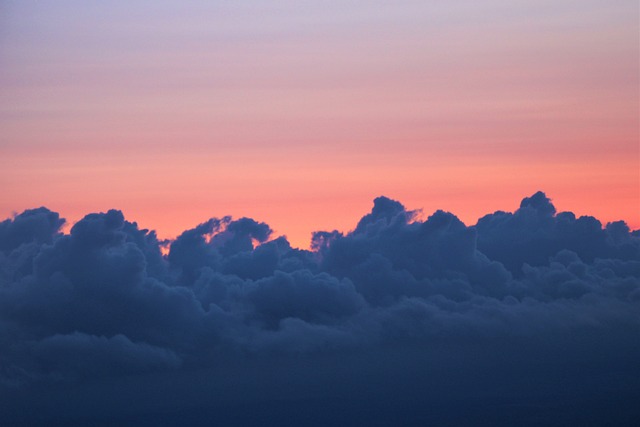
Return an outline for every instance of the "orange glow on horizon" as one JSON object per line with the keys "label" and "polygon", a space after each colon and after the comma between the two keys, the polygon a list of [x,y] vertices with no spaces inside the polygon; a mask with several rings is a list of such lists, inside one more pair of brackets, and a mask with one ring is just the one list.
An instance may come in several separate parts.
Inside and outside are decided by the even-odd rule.
{"label": "orange glow on horizon", "polygon": [[[551,198],[559,211],[571,210],[578,215],[592,215],[605,223],[616,220],[625,220],[633,230],[640,228],[639,200],[635,159],[614,157],[585,169],[581,160],[532,163],[524,159],[513,158],[497,165],[494,158],[468,156],[440,157],[431,162],[405,161],[401,158],[374,156],[350,166],[332,160],[332,153],[318,154],[311,159],[298,158],[299,164],[291,164],[291,159],[265,157],[265,153],[235,153],[245,161],[210,166],[210,159],[187,153],[169,153],[175,168],[164,171],[168,162],[157,157],[148,159],[132,154],[115,166],[108,156],[102,156],[99,163],[83,166],[81,181],[73,165],[74,159],[62,156],[50,166],[50,158],[32,159],[12,175],[21,182],[20,192],[9,188],[7,201],[1,203],[2,212],[7,218],[15,208],[23,209],[35,207],[30,201],[39,198],[39,203],[59,212],[72,223],[88,213],[114,208],[123,210],[128,221],[137,221],[140,227],[156,230],[160,238],[175,238],[179,233],[211,218],[230,215],[236,218],[247,216],[268,223],[278,235],[286,235],[294,247],[308,248],[312,231],[336,229],[345,232],[354,228],[360,218],[371,210],[373,198],[383,195],[399,200],[409,209],[422,209],[426,217],[439,208],[455,214],[468,225],[473,225],[479,217],[497,210],[514,211],[522,198],[542,189]],[[50,192],[41,195],[38,184],[46,181]],[[141,168],[140,174],[124,173],[118,175],[115,171],[133,171]]]}

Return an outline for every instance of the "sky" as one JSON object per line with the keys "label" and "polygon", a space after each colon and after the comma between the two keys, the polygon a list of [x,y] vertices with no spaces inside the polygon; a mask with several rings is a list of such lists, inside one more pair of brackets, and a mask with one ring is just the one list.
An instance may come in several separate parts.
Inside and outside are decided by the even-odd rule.
{"label": "sky", "polygon": [[521,198],[542,189],[560,210],[592,215],[604,222],[624,219],[633,228],[640,228],[639,32],[638,1],[354,1],[141,1],[125,2],[65,1],[3,1],[0,5],[0,213],[3,219],[30,207],[47,206],[74,223],[87,213],[117,208],[139,224],[169,239],[213,216],[249,216],[266,222],[296,246],[306,248],[315,229],[348,230],[376,197],[384,194],[428,215],[438,209],[449,209],[469,225],[495,210],[513,211]]}

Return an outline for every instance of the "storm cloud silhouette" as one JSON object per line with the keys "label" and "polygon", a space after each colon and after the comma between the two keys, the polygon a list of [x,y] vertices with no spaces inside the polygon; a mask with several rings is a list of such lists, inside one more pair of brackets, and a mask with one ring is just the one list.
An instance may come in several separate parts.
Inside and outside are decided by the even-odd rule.
{"label": "storm cloud silhouette", "polygon": [[351,232],[321,231],[313,233],[311,251],[292,248],[285,237],[274,237],[269,225],[249,218],[212,218],[176,237],[165,257],[155,232],[141,229],[116,210],[88,215],[62,235],[63,218],[45,208],[31,209],[0,223],[0,418],[2,425],[279,425],[634,425],[640,421],[640,243],[640,233],[617,221],[604,226],[594,218],[559,212],[542,191],[525,198],[516,212],[494,212],[468,227],[453,214],[439,210],[423,221],[397,201],[380,196]]}

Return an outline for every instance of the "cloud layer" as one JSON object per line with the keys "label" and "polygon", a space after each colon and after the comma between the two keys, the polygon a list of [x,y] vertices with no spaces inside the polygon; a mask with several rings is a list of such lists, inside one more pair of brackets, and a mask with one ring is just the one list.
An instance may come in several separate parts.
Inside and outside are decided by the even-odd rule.
{"label": "cloud layer", "polygon": [[9,425],[108,425],[112,424],[151,425],[406,425],[435,423],[444,425],[549,424],[564,425],[609,422],[629,426],[640,419],[634,404],[640,393],[640,233],[619,222],[603,225],[594,218],[558,212],[544,193],[525,198],[517,211],[488,214],[470,228],[449,212],[437,211],[424,220],[398,202],[381,196],[351,232],[319,231],[313,234],[312,252],[292,248],[284,237],[274,237],[269,225],[247,218],[212,218],[178,236],[165,257],[154,231],[142,230],[117,210],[85,216],[64,236],[60,230],[65,221],[46,208],[30,209],[0,224],[0,412]]}

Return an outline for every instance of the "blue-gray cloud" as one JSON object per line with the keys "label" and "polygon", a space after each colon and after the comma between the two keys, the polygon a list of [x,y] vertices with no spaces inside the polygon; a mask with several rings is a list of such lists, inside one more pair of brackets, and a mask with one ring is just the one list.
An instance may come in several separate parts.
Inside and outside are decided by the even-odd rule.
{"label": "blue-gray cloud", "polygon": [[380,425],[399,424],[512,425],[610,423],[632,425],[640,416],[633,403],[640,395],[640,236],[621,222],[606,224],[557,210],[541,191],[523,200],[517,211],[491,213],[469,228],[453,214],[438,210],[423,221],[398,202],[381,196],[351,232],[319,231],[313,235],[311,252],[292,248],[284,237],[273,238],[269,225],[251,219],[213,218],[183,233],[171,243],[169,255],[163,257],[155,233],[126,220],[120,211],[86,215],[66,236],[59,231],[65,220],[45,208],[30,210],[0,223],[0,413],[8,425],[184,425]]}

